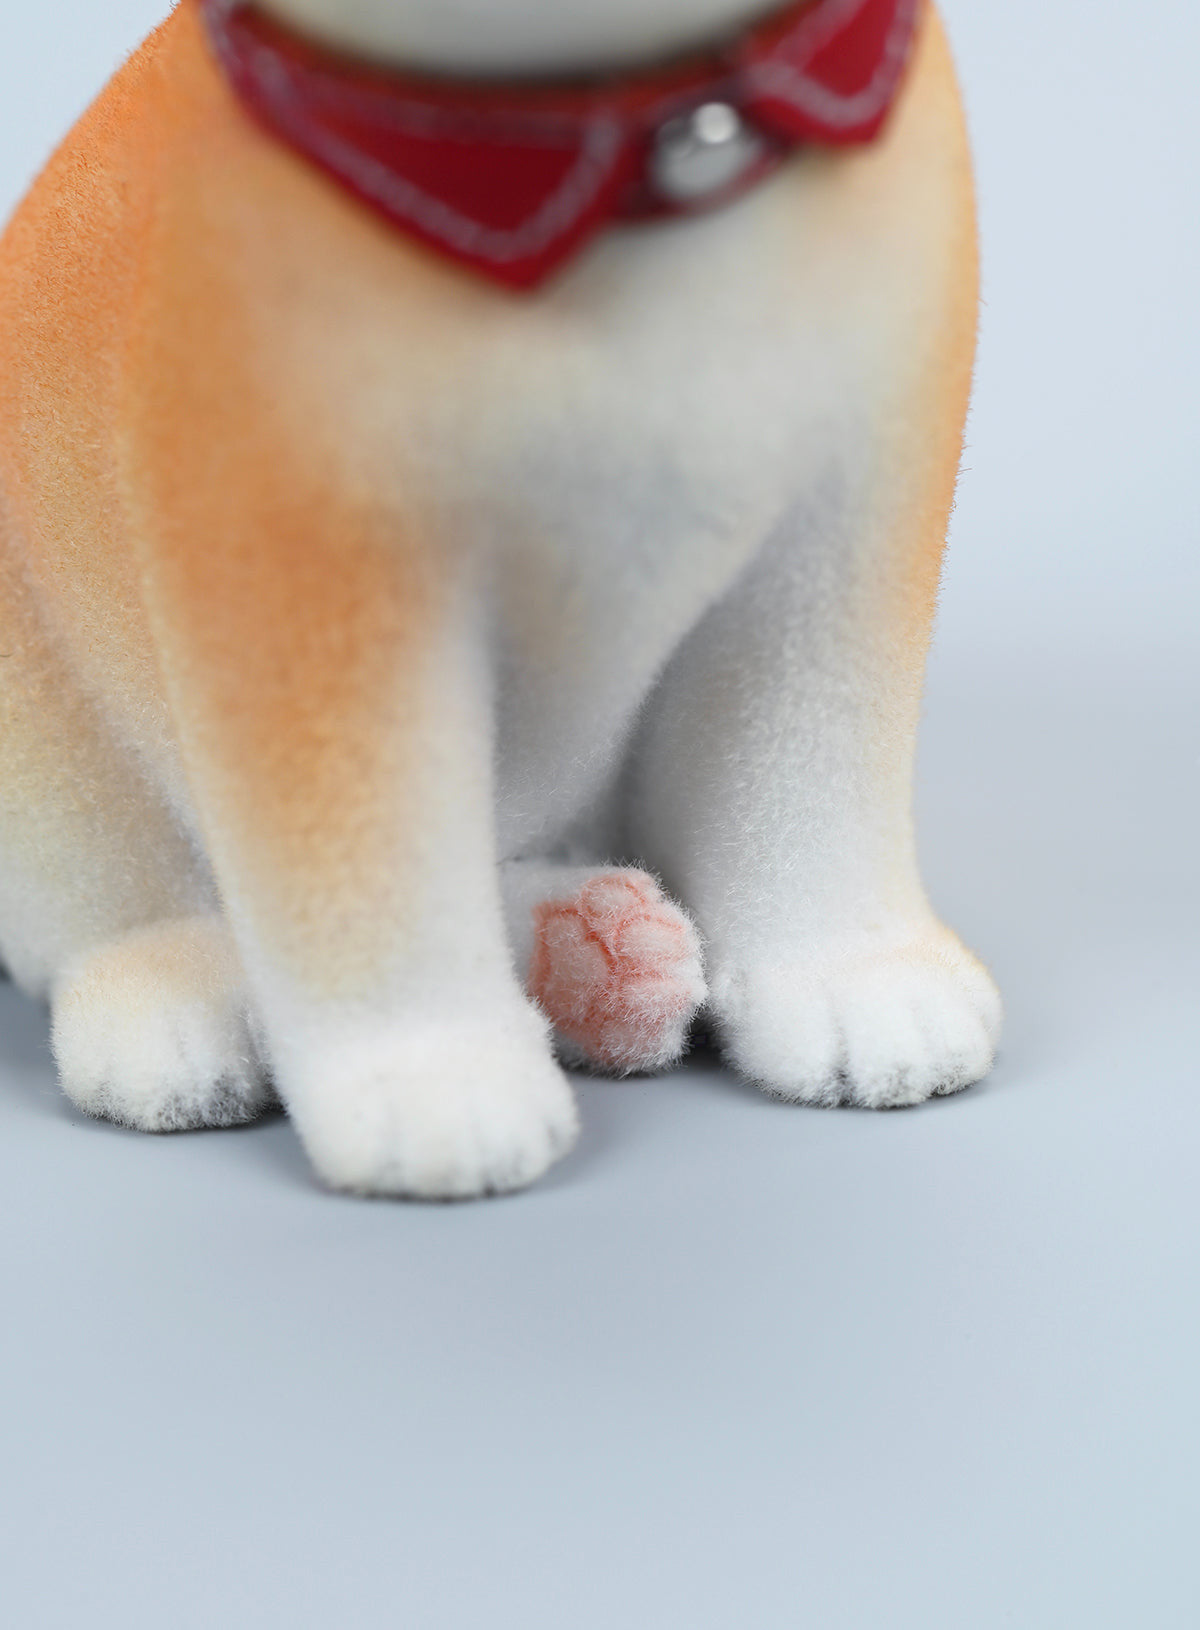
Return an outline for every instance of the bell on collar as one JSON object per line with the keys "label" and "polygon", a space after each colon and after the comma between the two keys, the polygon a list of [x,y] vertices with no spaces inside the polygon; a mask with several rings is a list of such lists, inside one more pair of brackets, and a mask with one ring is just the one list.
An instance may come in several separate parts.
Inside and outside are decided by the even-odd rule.
{"label": "bell on collar", "polygon": [[697,205],[724,192],[760,160],[764,151],[764,141],[749,127],[736,108],[727,102],[710,101],[664,123],[656,134],[648,171],[655,190],[664,201],[678,205]]}

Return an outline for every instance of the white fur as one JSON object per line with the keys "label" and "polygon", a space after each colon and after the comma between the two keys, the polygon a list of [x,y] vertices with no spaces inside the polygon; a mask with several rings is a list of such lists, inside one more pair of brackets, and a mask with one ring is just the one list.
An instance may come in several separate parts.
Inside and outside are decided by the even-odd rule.
{"label": "white fur", "polygon": [[1000,1024],[999,1002],[989,976],[952,936],[931,921],[924,930],[889,941],[866,932],[803,954],[770,948],[714,975],[714,996],[730,1061],[771,1095],[792,1101],[824,1105],[851,1104],[872,1108],[899,1107],[957,1091],[980,1078],[990,1068]]}
{"label": "white fur", "polygon": [[570,1089],[549,1055],[546,1023],[529,1009],[506,1003],[491,1010],[409,1013],[401,1024],[378,1026],[358,1011],[323,1015],[318,1034],[298,1022],[276,1059],[288,1082],[288,1110],[319,1174],[333,1187],[366,1194],[402,1194],[420,1198],[452,1199],[524,1188],[574,1144],[579,1122]]}
{"label": "white fur", "polygon": [[[699,921],[713,975],[713,1011],[735,1061],[772,1093],[815,1102],[908,1103],[976,1081],[991,1063],[997,1001],[985,972],[933,918],[917,873],[909,803],[919,675],[900,663],[874,606],[874,583],[892,570],[893,520],[906,477],[902,404],[917,385],[948,271],[939,245],[883,200],[849,250],[844,238],[844,178],[821,157],[804,157],[730,211],[690,222],[611,233],[578,265],[532,300],[430,311],[421,336],[389,330],[370,306],[340,331],[323,369],[404,504],[438,513],[450,478],[459,534],[473,557],[495,561],[494,823],[430,820],[444,878],[432,880],[444,922],[470,934],[475,984],[487,989],[510,962],[511,946],[486,940],[479,892],[472,911],[462,890],[497,849],[501,860],[598,862],[620,853],[642,856]],[[454,983],[464,949],[436,951],[433,915],[421,968],[399,973],[387,1003],[418,1014],[435,965]],[[436,370],[438,355],[472,354],[470,396]],[[424,443],[402,445],[414,387],[421,390]],[[480,1036],[474,1069],[494,1074],[491,1049]],[[286,1035],[296,1009],[287,1000],[272,1028]],[[443,684],[462,683],[467,667],[450,666]],[[910,454],[920,456],[922,425],[914,420]]]}
{"label": "white fur", "polygon": [[[431,662],[422,728],[433,749],[406,797],[426,810],[420,885],[404,895],[404,922],[356,1000],[317,1000],[276,951],[254,868],[233,849],[210,854],[275,1079],[319,1171],[336,1187],[449,1198],[527,1183],[572,1141],[575,1109],[513,970],[526,965],[530,881],[631,856],[653,868],[696,921],[707,948],[712,1010],[734,1063],[773,1094],[812,1102],[907,1103],[975,1081],[990,1064],[999,1009],[988,975],[931,914],[917,873],[909,804],[919,676],[880,609],[876,587],[893,573],[894,526],[927,430],[908,404],[923,386],[951,285],[952,180],[940,172],[937,130],[904,138],[925,147],[890,162],[923,175],[919,229],[874,157],[800,156],[736,206],[700,219],[614,230],[535,297],[431,300],[418,333],[396,319],[379,288],[347,289],[336,316],[298,280],[281,294],[280,319],[330,396],[310,406],[355,444],[380,501],[437,529],[451,513],[470,581]],[[111,974],[103,951],[57,988],[54,1042],[68,1092],[87,1107],[139,1125],[192,1124],[222,1082],[249,1108],[262,1099],[234,984],[201,956],[154,1011],[157,948],[147,939],[141,967]],[[752,9],[732,1],[659,0],[650,30],[638,6],[557,5],[544,52],[532,50],[530,28],[549,8],[495,0],[471,31],[451,6],[287,3],[288,12],[385,52],[395,42],[467,66],[508,61],[494,41],[533,67],[593,49],[599,58],[704,35]],[[138,716],[113,724],[152,763],[188,831],[208,831],[203,787],[189,787]],[[128,906],[113,899],[113,933],[128,929]],[[356,906],[366,915],[391,909],[368,892]],[[330,921],[329,958],[339,964],[338,924]],[[510,908],[506,935],[496,861]]]}
{"label": "white fur", "polygon": [[761,0],[607,0],[595,5],[575,0],[365,0],[264,0],[264,9],[323,38],[371,57],[432,69],[484,73],[527,73],[584,69],[646,62],[726,35],[740,23],[775,9]]}
{"label": "white fur", "polygon": [[252,1120],[274,1101],[251,1033],[245,984],[232,942],[220,919],[208,918],[160,925],[134,932],[65,969],[54,995],[52,1041],[65,1089],[77,1106],[88,1113],[146,1131],[175,1131],[204,1126],[233,1125]]}

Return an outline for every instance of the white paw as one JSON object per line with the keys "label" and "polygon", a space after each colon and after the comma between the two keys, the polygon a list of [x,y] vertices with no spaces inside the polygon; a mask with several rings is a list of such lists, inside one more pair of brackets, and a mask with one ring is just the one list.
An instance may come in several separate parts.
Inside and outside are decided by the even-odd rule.
{"label": "white paw", "polygon": [[956,1092],[982,1078],[992,1066],[1001,1020],[1001,1000],[989,974],[949,931],[937,926],[902,940],[867,937],[828,948],[825,954],[766,956],[726,971],[714,985],[714,1003],[730,1063],[768,1093],[788,1100],[821,1105],[850,1104],[875,1108],[910,1106],[936,1095]]}
{"label": "white paw", "polygon": [[619,1073],[663,1069],[679,1058],[685,1046],[691,1021],[706,994],[699,937],[693,924],[647,873],[633,868],[600,873],[567,898],[544,901],[535,909],[535,940],[529,975],[529,991],[574,1053],[586,1061]]}
{"label": "white paw", "polygon": [[462,1199],[520,1189],[533,1182],[574,1143],[578,1127],[576,1107],[568,1083],[553,1060],[541,1019],[523,1008],[486,1026],[469,1015],[458,1021],[414,1016],[382,1035],[347,1032],[341,1040],[331,1037],[288,1070],[281,1083],[290,1115],[319,1176],[333,1188],[364,1194],[433,1199]]}
{"label": "white paw", "polygon": [[92,954],[66,972],[53,994],[51,1042],[64,1089],[72,1101],[88,1114],[142,1130],[160,1132],[239,1124],[255,1119],[275,1101],[251,1038],[240,963],[223,924],[217,919],[197,918],[140,929]]}

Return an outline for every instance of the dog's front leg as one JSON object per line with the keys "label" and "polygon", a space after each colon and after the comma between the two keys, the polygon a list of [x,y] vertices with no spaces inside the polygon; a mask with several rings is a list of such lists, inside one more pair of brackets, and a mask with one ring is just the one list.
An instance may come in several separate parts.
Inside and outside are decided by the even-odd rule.
{"label": "dog's front leg", "polygon": [[931,911],[918,875],[911,812],[912,762],[923,666],[955,453],[947,435],[941,470],[915,449],[904,481],[889,479],[893,459],[831,475],[822,498],[794,512],[752,571],[693,634],[668,671],[647,724],[635,810],[641,848],[696,917],[706,941],[712,1006],[731,1063],[774,1095],[809,1102],[896,1106],[964,1087],[989,1069],[999,1021],[999,1001],[988,973]]}
{"label": "dog's front leg", "polygon": [[338,488],[296,470],[266,493],[224,448],[226,480],[194,484],[158,512],[145,572],[167,686],[201,831],[244,964],[276,1085],[321,1176],[333,1186],[369,1193],[454,1197],[510,1189],[532,1181],[570,1144],[576,1123],[570,1090],[550,1055],[545,1023],[516,984],[505,939],[493,846],[490,677],[470,563],[413,544],[392,515],[355,513]]}

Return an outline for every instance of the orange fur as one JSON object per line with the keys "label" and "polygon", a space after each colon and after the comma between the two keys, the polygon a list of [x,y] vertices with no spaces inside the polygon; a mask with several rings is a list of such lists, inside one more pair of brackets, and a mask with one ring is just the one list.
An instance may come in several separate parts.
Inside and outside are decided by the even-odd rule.
{"label": "orange fur", "polygon": [[[846,907],[925,922],[906,815],[911,738],[970,381],[977,281],[969,162],[949,52],[931,9],[902,99],[882,141],[856,154],[803,153],[732,211],[680,226],[611,230],[561,279],[523,300],[464,275],[384,225],[247,119],[212,64],[195,6],[186,0],[107,88],[35,185],[0,246],[0,832],[5,862],[35,876],[48,907],[19,979],[63,994],[59,1055],[77,1061],[76,1101],[115,1104],[112,1081],[86,1078],[93,1017],[134,987],[127,969],[153,953],[212,974],[193,1053],[217,1074],[166,1105],[125,1105],[136,1124],[191,1124],[260,1104],[258,1070],[235,1060],[240,972],[285,1100],[329,1181],[378,1192],[465,1193],[527,1181],[570,1141],[574,1112],[510,966],[496,861],[549,855],[611,794],[646,697],[679,701],[677,657],[709,610],[731,604],[787,505],[845,479],[828,536],[848,538],[840,559],[810,566],[804,611],[787,623],[785,579],[765,607],[783,621],[763,647],[703,661],[678,711],[681,763],[703,754],[691,717],[719,717],[739,685],[754,705],[745,740],[817,738],[832,709],[831,773],[776,800],[779,831],[793,823],[829,876],[842,879],[846,835],[866,833]],[[572,1018],[578,989],[542,960],[534,983],[561,1025],[621,1069],[645,1057],[650,1031],[682,1035],[703,989],[698,950],[689,977],[649,1002],[639,956],[629,953],[631,1005],[607,974]],[[722,864],[704,910],[719,923],[724,901],[772,897],[795,867],[742,889],[759,849],[742,837],[737,788],[713,795]],[[664,849],[680,854],[701,798],[682,793]],[[780,767],[770,750],[739,785],[759,793]],[[784,695],[798,654],[817,698]],[[649,814],[639,859],[658,864]],[[958,993],[949,990],[946,1033],[956,1035]],[[763,387],[748,413],[734,393]]]}
{"label": "orange fur", "polygon": [[[425,657],[447,588],[420,537],[315,439],[299,405],[322,394],[318,379],[299,397],[286,341],[276,350],[262,342],[285,249],[272,237],[275,191],[323,191],[233,110],[211,66],[191,7],[181,8],[152,38],[72,135],[13,224],[0,265],[0,333],[9,525],[82,683],[99,691],[117,726],[164,773],[192,819],[187,786],[204,785],[207,844],[234,849],[281,884],[275,900],[281,951],[354,987],[381,947],[362,934],[373,918],[338,927],[338,905],[391,876],[396,898],[377,900],[382,923],[422,876],[418,834],[433,795],[416,774],[429,680]],[[255,222],[259,261],[233,236],[245,220]],[[404,788],[415,806],[396,828],[396,793]],[[309,885],[300,899],[287,883],[300,873]],[[342,953],[333,969],[327,955],[331,935]],[[174,765],[175,743],[184,751],[185,775]]]}
{"label": "orange fur", "polygon": [[[0,474],[11,532],[82,686],[103,698],[114,729],[152,764],[190,817],[189,777],[210,778],[210,844],[227,837],[280,873],[279,912],[300,913],[283,938],[309,939],[311,973],[340,896],[353,900],[370,877],[393,876],[397,903],[420,878],[419,831],[431,813],[417,775],[428,689],[425,646],[458,571],[453,538],[420,475],[422,389],[428,380],[496,374],[538,326],[539,315],[452,275],[339,194],[243,118],[214,71],[192,7],[184,5],[148,40],[72,134],[13,223],[0,256]],[[923,658],[957,461],[973,339],[975,269],[966,142],[945,151],[944,128],[958,124],[952,67],[937,21],[924,30],[913,92],[883,144],[839,167],[818,207],[833,210],[840,233],[886,234],[889,211],[912,209],[907,190],[898,195],[888,149],[913,141],[912,122],[927,121],[941,162],[958,171],[952,319],[923,380],[905,382],[902,406],[924,429],[903,481],[912,522],[898,527],[891,591],[880,595],[880,615],[895,619],[896,594],[904,601],[913,672]],[[343,967],[351,981],[379,947],[366,941]],[[395,796],[407,787],[406,840],[397,839]],[[299,871],[313,884],[302,906],[286,890]],[[569,652],[574,635],[559,620],[555,642]]]}

